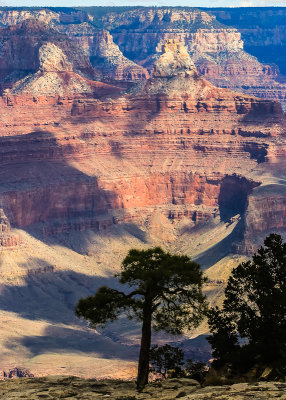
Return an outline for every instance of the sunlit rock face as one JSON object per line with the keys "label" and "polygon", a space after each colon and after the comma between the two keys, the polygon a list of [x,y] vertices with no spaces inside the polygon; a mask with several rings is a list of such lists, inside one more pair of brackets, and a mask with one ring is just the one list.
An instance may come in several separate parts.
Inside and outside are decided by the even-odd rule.
{"label": "sunlit rock face", "polygon": [[[115,41],[126,56],[150,69],[167,39],[176,39],[183,43],[187,48],[200,73],[215,85],[241,91],[261,97],[285,102],[285,78],[279,73],[279,67],[284,76],[283,62],[279,62],[283,55],[277,56],[282,51],[281,46],[284,42],[284,26],[281,11],[270,10],[265,12],[269,16],[263,15],[257,10],[257,18],[251,10],[249,17],[249,27],[247,27],[247,10],[243,14],[242,20],[234,15],[237,10],[202,10],[190,9],[165,8],[160,9],[137,9],[123,12],[118,14],[111,11],[100,18],[106,28],[110,30]],[[273,58],[265,56],[266,63],[261,63],[263,59],[263,45],[267,53],[270,39],[276,44],[275,51],[269,49],[269,54],[273,54]],[[280,17],[280,25],[273,27],[273,23]],[[279,39],[273,39],[276,32]],[[269,28],[266,21],[267,17],[269,21]],[[260,27],[253,28],[259,24],[263,25]],[[277,59],[279,66],[274,65]],[[259,61],[254,55],[259,55]],[[260,49],[260,53],[255,50]]]}
{"label": "sunlit rock face", "polygon": [[[4,210],[13,226],[20,228],[41,224],[43,231],[52,234],[75,229],[109,229],[121,222],[131,222],[152,232],[152,215],[159,212],[170,229],[170,244],[180,233],[179,221],[183,215],[192,227],[212,219],[224,221],[238,214],[243,220],[248,206],[248,197],[262,181],[264,167],[283,154],[282,148],[276,154],[276,143],[283,141],[283,114],[278,103],[259,99],[215,87],[199,74],[186,48],[179,40],[169,39],[163,47],[161,55],[154,65],[151,77],[124,95],[118,88],[77,77],[88,84],[91,91],[87,92],[75,85],[70,89],[74,78],[73,67],[62,50],[52,43],[44,44],[39,50],[39,71],[28,79],[19,82],[2,98],[3,122],[1,129],[4,166],[7,171],[3,181],[12,188],[1,193]],[[65,86],[50,84],[51,74],[69,76]],[[9,181],[9,169],[15,171],[13,185]],[[53,87],[44,96],[43,84]]]}
{"label": "sunlit rock face", "polygon": [[[235,11],[225,10],[199,10],[192,8],[181,9],[171,8],[142,8],[119,11],[112,7],[108,10],[100,9],[52,9],[34,10],[30,9],[0,10],[0,23],[4,26],[11,26],[32,20],[49,25],[52,29],[65,35],[78,47],[75,53],[87,56],[94,67],[101,72],[106,81],[134,82],[146,79],[161,51],[166,39],[176,39],[185,45],[199,72],[215,85],[246,93],[267,99],[280,100],[285,104],[286,94],[283,64],[283,55],[276,55],[283,52],[284,38],[283,10],[257,11],[257,15],[252,13],[243,12],[240,21],[235,15]],[[85,71],[85,77],[91,77],[90,65]],[[274,29],[273,24],[277,20],[281,22]],[[254,26],[253,21],[261,21]],[[269,24],[265,22],[269,18]]]}
{"label": "sunlit rock face", "polygon": [[[150,64],[149,72],[142,78],[143,68],[128,64],[135,75],[127,85],[123,75],[116,80],[111,72],[107,80],[101,64],[90,58],[89,51],[96,42],[103,58],[112,57],[107,48],[117,49],[116,61],[125,56],[123,47],[100,29],[84,38],[80,33],[74,44],[72,37],[63,33],[63,23],[54,24],[54,29],[34,21],[25,21],[17,27],[2,28],[4,51],[0,53],[1,71],[6,80],[0,100],[0,293],[1,297],[0,330],[1,369],[5,371],[24,366],[36,375],[67,373],[87,377],[131,377],[136,375],[135,361],[138,354],[139,327],[123,320],[102,332],[96,332],[74,317],[74,307],[78,299],[92,293],[103,284],[117,286],[112,276],[131,247],[145,248],[158,245],[170,251],[187,254],[201,263],[211,278],[205,289],[213,303],[220,303],[223,285],[233,267],[260,244],[269,231],[277,230],[284,234],[285,119],[279,103],[217,87],[201,74],[195,59],[179,37],[171,37],[161,43],[159,51]],[[188,337],[182,338],[191,357],[209,360],[209,350],[199,337],[196,347],[188,350]],[[84,24],[88,30],[88,22],[71,13],[66,28]],[[17,63],[23,48],[29,56],[24,59],[20,75]],[[205,13],[203,23],[212,25],[214,20]],[[204,325],[197,333],[204,333],[207,329]],[[202,14],[198,11],[195,18],[197,22]],[[186,24],[191,15],[186,13]]]}

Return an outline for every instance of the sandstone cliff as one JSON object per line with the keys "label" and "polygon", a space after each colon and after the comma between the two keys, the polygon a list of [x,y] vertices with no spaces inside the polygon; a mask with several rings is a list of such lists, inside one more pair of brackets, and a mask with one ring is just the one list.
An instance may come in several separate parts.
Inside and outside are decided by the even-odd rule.
{"label": "sandstone cliff", "polygon": [[[3,158],[10,166],[17,165],[18,148],[27,149],[29,156],[25,160],[25,153],[21,153],[22,171],[17,179],[22,182],[31,162],[45,160],[42,171],[34,167],[29,179],[36,184],[41,181],[44,185],[31,193],[29,187],[19,191],[3,191],[2,197],[14,225],[22,227],[45,221],[45,231],[58,232],[71,229],[78,219],[79,226],[100,229],[103,214],[106,226],[122,221],[139,221],[151,216],[155,206],[160,207],[173,225],[179,208],[183,206],[187,217],[196,222],[196,215],[202,214],[198,221],[218,215],[234,215],[244,213],[248,194],[260,182],[251,171],[275,155],[275,138],[283,135],[283,115],[279,104],[250,97],[217,88],[200,76],[185,47],[178,41],[169,40],[164,46],[162,55],[155,64],[152,77],[125,96],[101,101],[91,98],[84,100],[60,99],[56,96],[29,100],[29,91],[34,95],[44,90],[38,74],[42,74],[45,86],[48,74],[63,74],[59,69],[67,70],[72,67],[55,45],[46,44],[40,52],[41,58],[40,71],[30,78],[15,85],[14,93],[27,93],[25,100],[11,94],[3,98],[3,122],[2,135],[16,135],[14,141],[2,139],[4,147],[9,145],[10,151],[3,153]],[[75,170],[70,177],[69,168],[63,168],[64,183],[45,175],[49,164],[54,163],[72,163]],[[240,191],[241,204],[232,204],[232,200]],[[26,104],[38,112],[23,114]],[[111,158],[112,168],[105,169],[108,154]],[[73,126],[77,126],[77,131],[71,137],[63,132],[73,131]],[[227,200],[223,199],[228,189],[234,191]],[[70,94],[83,92],[77,86]],[[106,94],[111,92],[117,88],[107,86]],[[22,212],[29,204],[30,213]],[[141,207],[142,211],[137,215],[136,207]],[[38,121],[43,112],[42,126]],[[30,130],[37,123],[37,131]],[[52,106],[54,113],[48,111]]]}
{"label": "sandstone cliff", "polygon": [[[267,99],[280,100],[285,104],[286,88],[285,77],[279,72],[283,72],[283,49],[284,37],[282,11],[267,10],[263,14],[243,12],[239,23],[236,10],[198,10],[191,8],[178,9],[169,7],[156,8],[139,8],[133,7],[120,10],[112,7],[108,9],[93,7],[79,10],[70,8],[33,10],[29,9],[2,9],[0,16],[0,23],[9,26],[25,21],[30,18],[47,23],[58,31],[68,35],[72,42],[79,45],[77,50],[67,49],[69,54],[84,54],[96,68],[102,72],[106,81],[135,81],[145,79],[152,68],[154,62],[158,57],[165,40],[176,39],[185,44],[200,73],[217,86],[225,87]],[[78,71],[86,77],[99,80],[85,60]],[[20,80],[25,74],[20,66],[14,72]],[[4,73],[4,78],[9,86],[9,81]],[[11,80],[15,81],[13,74],[9,74]]]}
{"label": "sandstone cliff", "polygon": [[[203,11],[189,9],[185,11],[167,8],[156,10],[134,10],[123,13],[116,17],[111,14],[103,20],[109,30],[110,29],[115,41],[123,50],[125,55],[148,68],[152,66],[156,52],[160,52],[163,42],[168,39],[177,39],[187,46],[190,54],[194,61],[200,73],[204,74],[208,80],[218,86],[230,88],[234,90],[243,91],[260,97],[285,101],[286,87],[280,80],[278,67],[262,64],[253,56],[245,52],[243,40],[240,31],[232,27],[221,26],[215,18]],[[133,24],[137,24],[134,30]]]}
{"label": "sandstone cliff", "polygon": [[[76,319],[72,310],[78,299],[92,293],[102,284],[117,285],[111,277],[118,269],[123,257],[131,247],[145,248],[159,244],[170,251],[183,252],[198,260],[206,268],[213,265],[211,279],[206,290],[212,301],[217,302],[223,290],[223,284],[212,283],[223,276],[226,281],[230,269],[239,262],[241,255],[256,245],[273,226],[272,215],[276,222],[285,215],[284,200],[277,189],[273,200],[267,193],[273,183],[284,188],[285,154],[285,120],[279,103],[237,93],[216,87],[199,74],[185,47],[177,40],[169,40],[162,47],[162,53],[155,63],[151,78],[143,81],[123,94],[108,84],[106,93],[99,98],[95,94],[84,96],[76,90],[68,95],[40,95],[30,92],[5,93],[0,100],[1,113],[0,130],[0,203],[4,213],[1,224],[4,234],[19,235],[21,242],[12,248],[1,246],[0,281],[1,294],[0,327],[1,368],[6,371],[20,365],[39,375],[68,373],[84,376],[132,376],[138,349],[138,327],[123,319],[103,333],[94,331]],[[44,41],[39,47],[36,71],[32,74],[73,74],[74,64],[63,47],[52,41]],[[209,360],[209,352],[198,338],[195,354],[200,359]],[[198,333],[207,332],[204,326]],[[281,233],[286,232],[281,223]],[[232,257],[233,250],[239,253]],[[267,217],[269,222],[260,221]]]}
{"label": "sandstone cliff", "polygon": [[103,94],[112,93],[120,90],[106,84],[89,80],[74,72],[74,67],[72,63],[68,61],[67,57],[60,48],[53,44],[54,43],[47,42],[39,48],[38,54],[39,64],[39,68],[37,72],[33,74],[30,74],[15,83],[9,90],[7,88],[4,93],[8,96],[12,94],[22,94],[26,93],[40,96],[45,95],[51,96],[55,95],[62,96],[72,96],[76,95],[93,96],[97,97]]}
{"label": "sandstone cliff", "polygon": [[0,24],[3,26],[11,26],[16,25],[25,21],[31,19],[53,26],[59,23],[69,24],[76,23],[78,24],[89,21],[90,19],[89,15],[85,12],[77,9],[69,8],[63,8],[59,9],[55,8],[48,8],[44,7],[42,8],[16,7],[5,7],[0,10]]}
{"label": "sandstone cliff", "polygon": [[56,23],[60,21],[60,15],[56,11],[52,11],[47,9],[37,10],[27,8],[22,10],[18,8],[7,9],[3,8],[5,9],[0,9],[0,24],[3,26],[13,26],[23,22],[24,21],[31,19],[48,24],[52,24]]}
{"label": "sandstone cliff", "polygon": [[10,223],[3,210],[1,208],[0,210],[0,246],[2,249],[5,248],[12,248],[17,247],[20,242],[20,238],[16,235],[11,232],[11,227]]}
{"label": "sandstone cliff", "polygon": [[248,8],[246,7],[238,9],[223,8],[208,10],[214,16],[222,23],[236,28],[241,32],[245,45],[246,50],[257,57],[261,62],[268,63],[275,63],[279,68],[281,73],[286,75],[285,59],[286,33],[286,26],[285,22],[286,12],[285,7],[280,7],[275,7]]}
{"label": "sandstone cliff", "polygon": [[138,65],[123,55],[117,44],[114,43],[113,38],[107,30],[99,29],[94,28],[91,24],[87,23],[76,25],[59,25],[57,29],[65,34],[80,45],[80,46],[90,58],[92,64],[96,69],[101,71],[105,80],[112,81],[133,81],[142,80],[148,78],[148,73],[146,69]]}
{"label": "sandstone cliff", "polygon": [[65,66],[69,65],[68,70],[72,70],[82,76],[87,78],[94,79],[99,78],[99,74],[92,66],[89,59],[76,44],[68,40],[66,36],[60,34],[43,23],[31,19],[23,22],[15,26],[0,29],[0,35],[2,43],[0,53],[0,68],[1,86],[2,90],[10,87],[17,81],[32,73],[36,73],[40,69],[41,59],[44,47],[48,43],[53,44],[65,55],[66,59]]}

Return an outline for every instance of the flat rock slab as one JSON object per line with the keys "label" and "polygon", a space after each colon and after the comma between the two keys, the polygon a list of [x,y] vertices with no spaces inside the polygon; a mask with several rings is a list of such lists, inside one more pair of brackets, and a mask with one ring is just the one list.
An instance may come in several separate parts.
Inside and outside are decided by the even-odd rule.
{"label": "flat rock slab", "polygon": [[0,398],[3,400],[16,400],[25,399],[29,400],[42,399],[54,400],[63,399],[70,399],[86,400],[99,399],[122,400],[142,400],[147,399],[170,400],[174,399],[187,400],[246,400],[253,399],[257,400],[272,399],[286,399],[286,383],[272,382],[261,382],[254,384],[243,383],[226,386],[212,386],[201,388],[197,381],[189,379],[171,379],[161,383],[148,385],[142,393],[137,393],[134,382],[103,380],[98,381],[90,379],[86,380],[75,377],[50,376],[42,378],[23,378],[12,380],[7,380],[0,382]]}

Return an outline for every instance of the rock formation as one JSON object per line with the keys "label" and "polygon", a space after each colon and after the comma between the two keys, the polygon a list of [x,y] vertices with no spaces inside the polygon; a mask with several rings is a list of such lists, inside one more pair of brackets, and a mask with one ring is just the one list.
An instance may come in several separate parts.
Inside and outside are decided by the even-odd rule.
{"label": "rock formation", "polygon": [[[115,41],[123,51],[126,56],[138,63],[148,68],[152,67],[156,53],[161,51],[162,44],[169,39],[177,39],[187,46],[188,50],[200,73],[204,74],[209,81],[218,86],[225,87],[266,98],[285,101],[286,86],[279,74],[279,70],[277,66],[261,64],[255,57],[245,52],[244,43],[239,30],[232,27],[223,26],[212,14],[219,15],[221,20],[231,26],[231,20],[229,16],[237,11],[227,11],[223,20],[222,12],[210,10],[205,10],[166,8],[159,9],[135,9],[117,14],[111,12],[102,18],[103,25],[111,31]],[[251,31],[242,29],[243,37],[248,37]],[[239,29],[239,23],[234,19],[234,23]],[[271,60],[267,58],[267,62],[273,64]]]}
{"label": "rock formation", "polygon": [[20,242],[20,238],[16,235],[11,232],[11,227],[10,223],[3,210],[4,209],[0,209],[0,249],[7,248],[13,248],[19,245]]}
{"label": "rock formation", "polygon": [[[186,46],[199,72],[215,85],[246,93],[268,99],[279,100],[286,104],[286,87],[285,78],[280,72],[284,73],[282,56],[275,56],[283,52],[279,47],[284,43],[283,20],[279,12],[266,11],[256,18],[263,21],[253,28],[252,21],[254,17],[246,12],[242,15],[243,27],[238,21],[235,10],[198,10],[191,8],[180,9],[164,7],[160,8],[133,8],[119,11],[115,8],[103,9],[94,7],[80,10],[71,8],[34,10],[28,9],[2,9],[0,15],[0,23],[5,26],[25,23],[30,19],[48,24],[56,31],[68,36],[77,48],[63,49],[67,55],[80,55],[81,61],[77,60],[76,72],[85,77],[98,80],[100,76],[87,64],[89,58],[93,66],[102,72],[105,82],[117,81],[130,82],[146,79],[153,66],[154,62],[159,56],[164,42],[169,39],[179,40]],[[4,80],[4,87],[9,87],[10,82],[20,79],[29,73],[24,64],[15,68],[15,62],[13,68],[5,67],[9,74],[0,75]],[[271,22],[265,22],[267,18],[276,22],[278,17],[280,22],[272,27]],[[55,44],[59,46],[59,37],[53,32]],[[270,26],[272,40],[265,39]],[[11,43],[2,49],[7,55]],[[27,53],[26,45],[21,42],[21,47]],[[268,56],[263,56],[268,52],[263,50],[264,46],[269,49]],[[60,42],[66,41],[62,35]],[[5,39],[8,33],[3,30]],[[275,65],[276,59],[279,68]],[[49,36],[48,41],[53,42]]]}
{"label": "rock formation", "polygon": [[11,369],[7,371],[0,371],[0,380],[10,379],[23,378],[31,378],[35,376],[28,370],[24,368],[14,367],[16,368]]}
{"label": "rock formation", "polygon": [[140,66],[124,56],[118,46],[114,43],[113,38],[107,30],[99,29],[94,28],[90,23],[85,23],[78,25],[61,25],[56,28],[67,35],[81,46],[90,58],[92,63],[96,69],[101,71],[105,80],[112,81],[136,81],[148,78],[148,73],[146,69]]}
{"label": "rock formation", "polygon": [[286,12],[285,7],[261,7],[254,10],[253,7],[248,8],[246,7],[238,9],[224,8],[208,10],[211,14],[216,16],[217,20],[226,25],[234,27],[240,31],[247,51],[257,57],[261,62],[275,64],[279,67],[281,74],[286,75],[286,54],[285,50],[286,42],[286,29],[285,20]]}
{"label": "rock formation", "polygon": [[[57,52],[58,64],[61,58],[65,58],[65,65],[59,66],[59,65],[52,67],[63,71],[63,67],[67,67],[68,72],[72,70],[83,77],[91,79],[98,79],[101,75],[92,67],[89,59],[76,44],[68,40],[66,36],[62,35],[49,27],[45,24],[31,19],[23,22],[15,26],[0,29],[0,35],[2,43],[0,54],[0,73],[2,90],[12,87],[15,82],[44,68],[43,72],[47,72],[47,65],[43,67],[41,58],[48,58],[48,48],[50,52],[50,62],[54,63],[53,58]],[[51,49],[53,49],[53,56],[51,50]]]}
{"label": "rock formation", "polygon": [[277,398],[285,399],[285,383],[279,382],[239,383],[231,385],[201,387],[196,380],[183,378],[179,379],[170,379],[157,383],[152,383],[145,387],[141,394],[136,392],[135,381],[127,382],[108,380],[97,381],[93,379],[89,380],[85,380],[70,376],[64,376],[54,377],[50,376],[45,378],[23,379],[15,381],[6,381],[0,383],[0,388],[3,400],[15,400],[19,398],[33,400],[45,396],[53,396],[57,398],[62,398],[67,397],[71,399],[85,398],[96,399],[99,397],[109,397],[111,400],[126,399],[142,400],[150,398],[160,400],[166,399],[171,400],[179,398],[183,400],[198,400],[207,399],[230,400],[234,398],[238,398],[245,399],[250,397],[260,400]]}
{"label": "rock formation", "polygon": [[110,87],[106,84],[89,80],[83,77],[78,74],[74,73],[72,63],[68,61],[67,57],[59,47],[52,43],[48,42],[40,46],[38,55],[39,61],[39,69],[36,73],[28,75],[14,84],[10,89],[6,89],[6,94],[21,94],[26,93],[41,96],[43,95],[54,96],[58,95],[63,96],[81,95],[98,96],[102,93],[107,94],[108,92],[113,93],[117,89]]}
{"label": "rock formation", "polygon": [[[2,238],[0,271],[1,303],[0,345],[2,370],[10,370],[16,365],[22,365],[36,375],[67,373],[83,376],[119,376],[130,377],[134,371],[138,340],[137,327],[131,327],[123,319],[113,331],[95,332],[75,318],[73,311],[77,299],[90,294],[103,284],[116,284],[111,277],[130,248],[160,245],[169,250],[188,254],[207,268],[212,266],[211,279],[206,289],[213,302],[217,302],[224,286],[212,284],[222,276],[225,281],[230,269],[260,242],[278,221],[280,233],[285,234],[283,220],[285,213],[284,191],[285,151],[285,117],[279,103],[217,87],[201,76],[182,41],[171,38],[164,43],[161,55],[156,59],[149,79],[145,79],[123,92],[117,87],[88,79],[84,75],[91,65],[82,63],[88,55],[85,51],[75,54],[73,45],[58,31],[54,41],[45,25],[41,35],[20,35],[14,35],[20,29],[26,29],[25,24],[36,30],[36,24],[29,21],[17,27],[2,28],[5,35],[4,48],[11,49],[5,60],[2,53],[2,74],[9,77],[10,85],[0,99],[1,116],[0,127],[0,195],[2,236],[15,234],[22,238],[21,245],[8,248]],[[24,59],[23,77],[12,80],[8,66],[18,59],[22,46],[34,57]],[[50,82],[48,76],[58,77],[65,83]],[[210,356],[200,350],[197,354],[207,360]],[[79,82],[91,89],[84,94]],[[204,25],[213,23],[206,14]],[[198,333],[207,331],[204,326]]]}
{"label": "rock formation", "polygon": [[[221,219],[238,214],[244,215],[247,204],[247,199],[253,188],[261,183],[252,170],[277,157],[275,141],[283,139],[283,114],[279,104],[217,88],[200,76],[186,49],[179,41],[169,39],[164,46],[162,55],[155,63],[152,78],[132,90],[128,95],[105,100],[85,99],[62,100],[52,92],[47,98],[29,98],[28,92],[36,96],[35,79],[39,95],[43,91],[38,74],[43,73],[43,81],[47,84],[46,74],[62,74],[61,68],[66,71],[71,67],[61,51],[54,44],[46,44],[40,51],[40,71],[27,81],[25,88],[21,91],[21,81],[14,86],[13,92],[3,99],[3,119],[2,132],[4,168],[11,168],[21,162],[23,166],[14,182],[14,191],[3,191],[1,197],[14,225],[21,228],[42,222],[46,233],[57,233],[74,229],[105,229],[119,222],[132,221],[136,224],[152,215],[155,207],[169,219],[171,230],[180,214],[179,209],[183,206],[185,216],[195,224],[219,215]],[[27,187],[18,191],[17,187],[26,177],[38,187],[32,191]],[[22,113],[27,103],[31,106],[26,120]],[[45,115],[44,125],[38,125],[41,112]],[[25,101],[13,93],[26,93]],[[63,132],[73,132],[73,126],[77,126],[77,131],[72,136]],[[76,87],[70,95],[83,92]],[[4,139],[8,127],[11,138]],[[110,168],[104,167],[110,156]],[[73,168],[65,167],[64,163],[72,163]],[[20,147],[22,151],[20,160],[17,152]],[[21,114],[21,126],[16,124]],[[39,161],[42,165],[40,170],[36,167]],[[63,172],[54,175],[53,170]],[[107,86],[108,90],[112,93],[112,87]],[[29,207],[30,213],[23,212]],[[29,156],[25,157],[24,148]],[[9,146],[9,153],[4,149]],[[54,113],[47,111],[52,108]]]}
{"label": "rock formation", "polygon": [[1,26],[13,26],[23,22],[27,20],[34,19],[37,21],[47,24],[52,24],[56,23],[60,21],[60,16],[55,10],[54,12],[50,10],[46,9],[34,10],[36,9],[25,9],[13,8],[9,9],[5,8],[0,10],[0,22]]}

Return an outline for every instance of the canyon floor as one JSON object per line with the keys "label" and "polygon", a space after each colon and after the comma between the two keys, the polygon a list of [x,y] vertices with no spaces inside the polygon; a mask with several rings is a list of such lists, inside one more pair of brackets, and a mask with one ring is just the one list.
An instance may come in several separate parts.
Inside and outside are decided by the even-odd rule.
{"label": "canyon floor", "polygon": [[[111,378],[135,378],[136,370],[140,339],[140,326],[124,318],[99,331],[89,328],[87,323],[76,318],[73,312],[77,299],[95,292],[98,287],[104,285],[117,285],[112,275],[119,270],[122,259],[130,248],[146,248],[152,245],[152,240],[145,231],[146,239],[143,241],[135,235],[128,225],[115,227],[103,237],[95,232],[89,231],[64,235],[47,243],[22,230],[14,230],[22,239],[21,245],[14,249],[1,252],[1,304],[0,319],[1,333],[0,337],[1,369],[6,371],[15,367],[27,368],[38,377],[48,374],[71,374],[82,377]],[[219,279],[225,282],[232,268],[246,257],[232,254],[223,257],[223,242],[232,231],[233,227],[218,222],[208,240],[202,235],[204,249],[201,259],[208,259],[207,251],[213,259],[220,259],[216,264],[206,270],[210,281],[205,288],[211,302],[219,303],[225,284],[215,282]],[[159,343],[166,341],[182,343],[184,350],[190,356],[206,361],[210,358],[210,349],[204,338],[208,328],[203,324],[199,329],[186,336],[173,337],[154,333],[153,340]],[[185,253],[192,251],[192,246],[183,241]],[[190,341],[190,337],[198,336],[195,340]],[[71,245],[64,242],[69,238]],[[164,243],[158,241],[159,246]],[[77,249],[81,246],[81,252]]]}
{"label": "canyon floor", "polygon": [[150,384],[140,393],[136,392],[135,386],[135,382],[119,381],[108,381],[84,380],[79,378],[71,377],[50,376],[45,378],[24,378],[17,380],[13,380],[5,381],[0,383],[0,395],[2,400],[25,399],[29,400],[44,399],[56,400],[61,399],[76,399],[80,400],[103,399],[107,398],[111,400],[151,400],[155,399],[162,400],[170,400],[174,399],[189,400],[246,400],[252,398],[258,400],[267,400],[278,398],[282,400],[286,398],[286,384],[278,382],[241,383],[232,385],[201,387],[196,381],[189,379],[171,379],[161,383]]}

